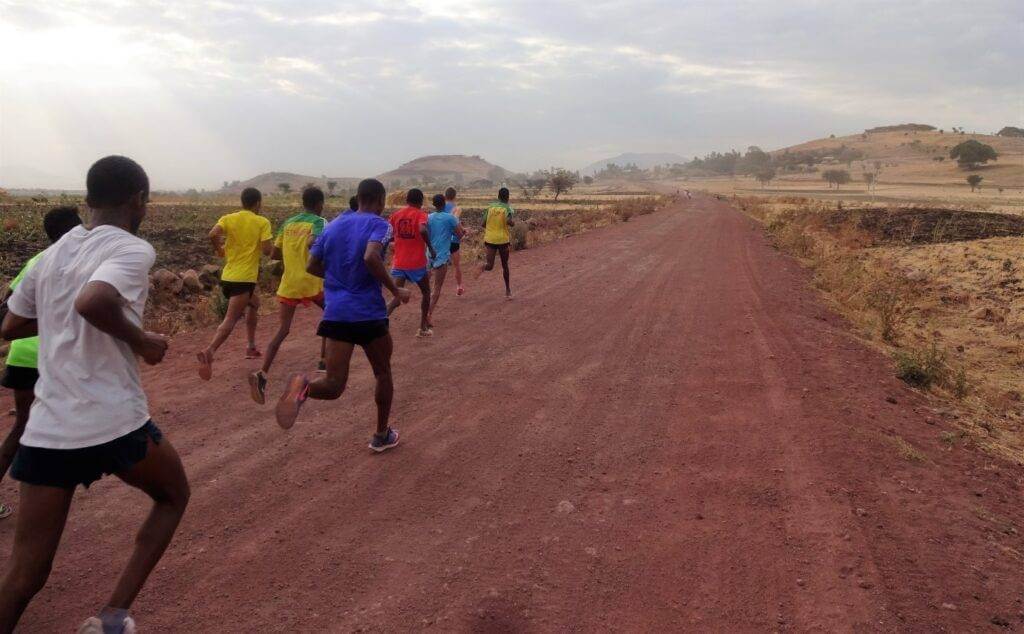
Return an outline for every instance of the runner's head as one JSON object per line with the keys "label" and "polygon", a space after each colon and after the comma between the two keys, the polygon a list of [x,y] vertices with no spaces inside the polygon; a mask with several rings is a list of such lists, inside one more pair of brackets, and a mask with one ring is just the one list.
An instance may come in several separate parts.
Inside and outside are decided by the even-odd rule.
{"label": "runner's head", "polygon": [[406,198],[407,204],[414,207],[421,208],[424,200],[424,196],[423,191],[417,188],[413,188],[408,191]]}
{"label": "runner's head", "polygon": [[44,230],[49,238],[51,243],[55,243],[66,233],[75,227],[82,224],[77,207],[73,206],[60,206],[51,210],[44,216],[43,223]]}
{"label": "runner's head", "polygon": [[122,156],[112,155],[99,160],[90,167],[86,177],[87,194],[85,203],[96,213],[112,212],[116,215],[125,215],[131,232],[136,233],[146,215],[146,207],[149,200],[149,182],[147,174],[139,164],[132,159]]}
{"label": "runner's head", "polygon": [[349,199],[349,209],[352,211],[357,211],[359,207],[358,197],[354,195]]}
{"label": "runner's head", "polygon": [[386,203],[386,191],[384,186],[379,180],[370,178],[362,180],[357,187],[357,194],[359,210],[374,213],[379,215],[383,210]]}
{"label": "runner's head", "polygon": [[457,194],[455,187],[448,187],[444,193],[444,198],[448,201],[455,201]]}
{"label": "runner's head", "polygon": [[498,190],[498,198],[500,202],[508,203],[509,199],[510,193],[508,189],[503,187]]}
{"label": "runner's head", "polygon": [[261,192],[255,188],[250,187],[244,189],[241,193],[240,200],[243,208],[250,211],[257,212],[260,210],[262,198]]}
{"label": "runner's head", "polygon": [[304,209],[316,215],[322,215],[325,198],[323,191],[318,187],[313,186],[305,188],[302,193],[302,201]]}
{"label": "runner's head", "polygon": [[439,194],[435,194],[432,199],[432,204],[434,205],[435,209],[439,211],[444,209],[446,203],[446,199],[445,195]]}

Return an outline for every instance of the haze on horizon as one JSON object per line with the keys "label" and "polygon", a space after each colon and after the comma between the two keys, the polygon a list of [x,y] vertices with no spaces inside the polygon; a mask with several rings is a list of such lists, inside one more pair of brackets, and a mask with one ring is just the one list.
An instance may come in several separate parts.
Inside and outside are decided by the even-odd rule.
{"label": "haze on horizon", "polygon": [[233,0],[163,2],[120,0],[0,1],[0,187],[81,188],[88,164],[104,154],[125,153],[144,164],[156,188],[219,187],[223,180],[243,179],[268,170],[346,176],[372,175],[424,154],[476,154],[511,170],[528,170],[555,165],[575,168],[623,152],[675,152],[687,156],[755,144],[771,149],[834,133],[847,135],[875,125],[915,122],[987,132],[1024,122],[1024,5],[1017,0],[982,0],[972,3],[937,0],[821,2],[576,1],[511,3],[483,0],[244,2]]}

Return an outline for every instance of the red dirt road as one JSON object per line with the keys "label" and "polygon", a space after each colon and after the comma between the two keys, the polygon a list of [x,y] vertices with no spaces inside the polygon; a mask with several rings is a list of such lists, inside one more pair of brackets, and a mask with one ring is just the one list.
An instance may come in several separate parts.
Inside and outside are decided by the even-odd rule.
{"label": "red dirt road", "polygon": [[[468,631],[976,631],[1024,628],[1023,469],[939,438],[951,426],[893,377],[889,361],[855,340],[807,287],[807,274],[770,247],[755,224],[712,197],[702,199],[513,256],[514,302],[503,301],[497,271],[484,278],[462,300],[446,293],[433,340],[416,340],[413,307],[402,308],[395,322],[396,424],[404,443],[392,453],[372,456],[366,447],[372,424],[371,373],[359,357],[347,393],[337,403],[310,403],[290,433],[276,428],[270,404],[260,409],[248,399],[240,333],[225,348],[211,384],[194,377],[192,353],[209,333],[176,337],[166,363],[145,373],[154,417],[182,453],[193,487],[193,500],[179,533],[133,610],[145,631]],[[143,496],[108,479],[79,494],[50,582],[22,619],[24,632],[68,631],[103,604],[144,511]],[[276,397],[286,372],[310,367],[318,348],[309,311],[281,350],[270,391]],[[14,524],[0,522],[0,556],[8,557]],[[898,436],[927,457],[915,463],[900,455]],[[0,494],[10,500],[16,489],[7,481]],[[261,325],[265,341],[275,319]]]}

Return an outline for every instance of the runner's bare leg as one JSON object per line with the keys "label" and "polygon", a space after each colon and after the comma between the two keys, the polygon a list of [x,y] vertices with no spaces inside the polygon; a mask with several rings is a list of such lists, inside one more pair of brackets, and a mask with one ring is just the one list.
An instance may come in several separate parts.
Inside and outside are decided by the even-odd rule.
{"label": "runner's bare leg", "polygon": [[72,489],[24,484],[20,488],[19,507],[12,551],[6,575],[0,588],[0,632],[7,633],[12,632],[25,609],[33,597],[43,588],[50,573],[54,556],[59,545],[74,492]]}
{"label": "runner's bare leg", "polygon": [[0,446],[0,482],[9,468],[17,451],[18,446],[28,420],[29,412],[34,399],[34,391],[30,389],[14,389],[15,408],[16,414],[14,424]]}
{"label": "runner's bare leg", "polygon": [[266,351],[265,351],[263,364],[261,370],[265,375],[269,372],[280,346],[289,334],[296,310],[295,306],[290,304],[280,303],[279,312],[279,327],[277,332],[268,344]]}
{"label": "runner's bare leg", "polygon": [[133,552],[121,575],[108,603],[109,607],[128,610],[151,572],[159,561],[170,542],[186,509],[190,495],[190,488],[179,455],[165,436],[158,445],[150,438],[145,458],[117,475],[125,483],[144,492],[151,498],[153,505],[149,514],[137,533]]}
{"label": "runner's bare leg", "polygon": [[325,375],[309,383],[307,397],[320,400],[333,400],[339,398],[344,391],[347,383],[351,358],[354,348],[353,344],[327,338],[326,343],[326,371]]}
{"label": "runner's bare leg", "polygon": [[390,333],[376,339],[363,347],[376,379],[375,400],[377,407],[377,423],[376,432],[379,437],[387,432],[389,418],[393,397],[393,382],[390,362],[393,349],[392,339]]}

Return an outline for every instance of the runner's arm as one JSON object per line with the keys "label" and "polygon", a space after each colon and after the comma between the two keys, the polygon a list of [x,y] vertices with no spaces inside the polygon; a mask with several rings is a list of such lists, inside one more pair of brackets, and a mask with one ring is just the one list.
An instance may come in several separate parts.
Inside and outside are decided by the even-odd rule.
{"label": "runner's arm", "polygon": [[261,242],[261,249],[264,255],[269,256],[273,255],[274,251],[274,245],[272,240],[268,239]]}
{"label": "runner's arm", "polygon": [[84,287],[77,297],[74,304],[75,309],[90,325],[107,334],[128,344],[130,348],[150,365],[154,365],[162,360],[168,345],[166,337],[155,333],[147,332],[130,321],[122,308],[123,298],[114,286],[104,281],[92,280]]}
{"label": "runner's arm", "polygon": [[427,224],[423,223],[420,227],[420,234],[424,241],[427,247],[431,260],[437,257],[436,252],[431,242],[429,235],[429,229]]}
{"label": "runner's arm", "polygon": [[311,253],[308,259],[306,272],[316,277],[323,278],[325,277],[325,269],[322,260],[318,256]]}
{"label": "runner's arm", "polygon": [[213,227],[209,233],[209,238],[215,254],[221,257],[224,257],[224,249],[223,251],[225,233],[223,228],[218,224]]}
{"label": "runner's arm", "polygon": [[16,289],[9,289],[5,294],[5,313],[0,324],[0,337],[7,340],[13,340],[38,335],[38,330],[35,293],[37,267],[33,267],[24,274]]}
{"label": "runner's arm", "polygon": [[38,334],[36,319],[30,319],[16,314],[8,310],[0,327],[0,336],[7,341],[12,341],[18,339],[35,336]]}
{"label": "runner's arm", "polygon": [[364,262],[372,276],[378,281],[394,295],[399,296],[399,289],[392,278],[387,271],[383,259],[383,246],[381,242],[369,241],[364,254]]}

